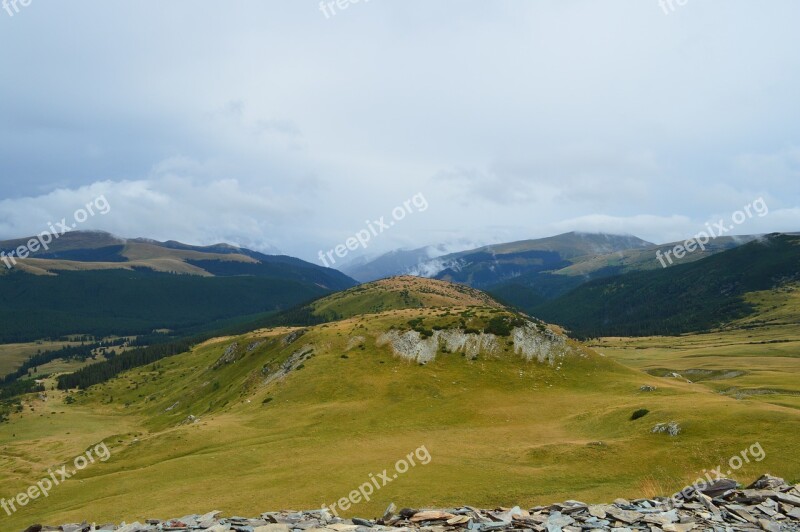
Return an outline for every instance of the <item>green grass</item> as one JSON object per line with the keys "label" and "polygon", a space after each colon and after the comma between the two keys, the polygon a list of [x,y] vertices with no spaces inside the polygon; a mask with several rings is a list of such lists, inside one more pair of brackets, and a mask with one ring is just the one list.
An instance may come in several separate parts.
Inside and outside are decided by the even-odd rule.
{"label": "green grass", "polygon": [[[469,361],[459,354],[443,354],[425,367],[399,360],[371,339],[383,329],[407,322],[411,311],[399,311],[315,327],[289,347],[282,344],[286,329],[236,339],[246,353],[234,363],[211,369],[233,339],[209,342],[193,351],[132,372],[81,395],[75,405],[63,405],[60,391],[3,427],[0,443],[5,450],[0,493],[13,495],[41,477],[48,466],[68,460],[99,440],[108,441],[114,456],[105,464],[96,464],[52,492],[47,500],[35,501],[6,522],[18,529],[37,520],[53,523],[78,520],[117,521],[173,516],[219,508],[229,513],[249,515],[276,508],[310,508],[332,503],[423,444],[432,456],[431,464],[416,466],[346,514],[376,516],[393,500],[402,505],[530,505],[571,498],[593,502],[641,495],[643,490],[675,490],[758,440],[768,454],[763,463],[749,465],[735,475],[743,482],[767,470],[793,479],[800,476],[794,445],[800,414],[793,409],[720,395],[702,385],[661,379],[623,367],[608,358],[591,354],[566,360],[560,369],[522,361],[511,354]],[[265,387],[261,376],[264,365],[273,368],[302,347],[313,344],[316,348],[302,370]],[[685,430],[677,439],[648,432],[654,423],[673,420],[680,421]],[[630,414],[639,407],[651,410],[646,418],[631,422]],[[354,336],[365,336],[365,349],[346,347]],[[180,425],[190,413],[201,418],[197,424]],[[258,339],[266,341],[249,354],[245,348]],[[658,385],[656,392],[640,392],[642,384]],[[425,319],[433,321],[438,311],[429,310]]]}
{"label": "green grass", "polygon": [[18,368],[31,356],[40,351],[58,350],[65,346],[70,346],[79,345],[79,342],[60,342],[39,341],[35,342],[10,344],[0,344],[0,378],[14,371]]}
{"label": "green grass", "polygon": [[[4,517],[3,529],[21,529],[34,522],[59,523],[88,519],[98,522],[163,518],[219,509],[229,514],[255,515],[266,510],[316,508],[339,499],[423,445],[431,455],[431,463],[414,467],[344,515],[378,516],[392,500],[402,506],[446,506],[468,504],[485,507],[544,504],[572,498],[591,502],[670,494],[758,442],[767,454],[763,462],[751,462],[731,475],[744,483],[767,471],[796,482],[800,477],[795,435],[800,431],[800,411],[790,395],[737,397],[719,392],[731,383],[719,378],[696,382],[650,375],[643,370],[657,368],[747,371],[744,376],[728,379],[738,386],[797,388],[797,347],[788,328],[777,325],[674,338],[606,339],[599,346],[600,355],[573,344],[576,353],[555,367],[524,361],[507,349],[493,358],[482,354],[475,362],[457,353],[441,353],[425,367],[402,360],[376,344],[376,338],[391,327],[410,329],[409,321],[422,317],[426,328],[463,319],[475,327],[500,314],[494,308],[467,307],[395,310],[312,327],[291,345],[283,344],[289,328],[257,331],[240,337],[211,340],[194,350],[124,374],[85,393],[73,393],[75,404],[64,404],[65,393],[48,391],[48,401],[26,398],[24,410],[0,430],[0,496],[11,497],[46,474],[47,468],[73,458],[98,441],[108,442],[113,458],[92,466],[11,517]],[[303,368],[278,381],[264,383],[291,355],[304,352]],[[650,433],[653,424],[675,420],[684,428],[678,437]],[[233,341],[240,345],[234,362],[214,367]],[[631,421],[631,414],[638,409],[650,410],[645,417]],[[774,334],[789,342],[760,343]],[[190,414],[199,418],[197,423],[181,424]],[[656,386],[656,391],[642,392],[642,385]]]}

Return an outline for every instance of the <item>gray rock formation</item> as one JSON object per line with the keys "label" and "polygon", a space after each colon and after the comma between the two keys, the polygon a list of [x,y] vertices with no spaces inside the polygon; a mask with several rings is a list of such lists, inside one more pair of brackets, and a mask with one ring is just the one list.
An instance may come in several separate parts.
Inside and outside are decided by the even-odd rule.
{"label": "gray rock formation", "polygon": [[[441,348],[451,353],[463,353],[472,360],[479,355],[497,356],[503,351],[502,338],[490,333],[468,333],[461,329],[434,330],[432,336],[424,339],[420,332],[413,330],[403,332],[395,330],[388,331],[378,338],[377,345],[389,345],[396,355],[409,360],[424,364],[434,360]],[[567,355],[571,350],[564,337],[548,329],[540,330],[534,323],[529,323],[524,326],[512,329],[510,338],[514,353],[527,360],[554,365],[557,360]]]}

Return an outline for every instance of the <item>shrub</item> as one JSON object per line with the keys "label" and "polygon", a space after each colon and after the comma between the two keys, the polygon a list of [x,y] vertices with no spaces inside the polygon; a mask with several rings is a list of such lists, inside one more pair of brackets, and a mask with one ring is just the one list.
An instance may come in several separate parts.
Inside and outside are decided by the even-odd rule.
{"label": "shrub", "polygon": [[630,420],[632,421],[640,418],[643,417],[649,413],[649,409],[639,409],[632,413]]}

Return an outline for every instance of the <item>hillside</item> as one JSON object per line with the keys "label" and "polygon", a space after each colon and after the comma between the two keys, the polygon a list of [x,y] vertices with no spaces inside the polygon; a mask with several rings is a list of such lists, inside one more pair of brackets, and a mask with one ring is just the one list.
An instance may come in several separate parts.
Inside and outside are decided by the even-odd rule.
{"label": "hillside", "polygon": [[[266,508],[310,508],[332,503],[423,445],[432,460],[397,476],[367,501],[343,514],[379,516],[392,500],[412,506],[534,504],[569,498],[597,502],[619,496],[668,493],[694,480],[703,469],[722,462],[757,440],[768,450],[765,460],[744,465],[736,474],[751,479],[767,470],[794,479],[800,477],[800,464],[789,461],[800,416],[797,410],[735,399],[678,379],[665,379],[630,369],[564,336],[560,329],[505,309],[474,290],[438,281],[401,278],[375,283],[314,302],[324,312],[369,312],[314,326],[263,329],[236,336],[212,339],[181,354],[135,369],[85,391],[48,391],[45,398],[30,395],[0,433],[4,453],[0,492],[17,493],[54,463],[69,459],[101,441],[108,445],[111,458],[87,469],[52,492],[46,503],[35,501],[5,522],[20,529],[34,521],[61,522],[90,518],[99,522],[142,520],[156,516],[182,515],[187,508],[225,511],[229,515],[252,515]],[[677,436],[651,432],[656,425],[674,421],[682,428]],[[631,421],[634,410],[648,409],[646,416]]]}
{"label": "hillside", "polygon": [[467,286],[448,283],[412,276],[398,276],[365,284],[332,295],[309,305],[315,315],[329,318],[341,318],[390,310],[409,309],[427,307],[471,306],[481,305],[493,307],[501,306],[485,293]]}
{"label": "hillside", "polygon": [[[681,242],[622,250],[609,253],[590,254],[572,258],[569,265],[556,270],[524,273],[512,279],[487,287],[487,291],[508,304],[531,311],[544,302],[561,296],[583,284],[592,280],[611,277],[633,272],[663,269],[657,258],[659,252],[663,255]],[[704,249],[699,249],[679,259],[673,259],[673,266],[702,260],[715,254],[730,250],[759,238],[756,234],[733,237],[720,237],[709,242]]]}
{"label": "hillside", "polygon": [[[532,312],[541,304],[561,296],[589,281],[639,271],[653,270],[663,268],[656,257],[658,252],[665,253],[680,243],[652,244],[633,236],[571,232],[546,238],[493,245],[457,253],[442,254],[431,248],[392,251],[368,262],[359,262],[342,267],[343,271],[362,281],[367,281],[404,274],[410,274],[452,281],[483,289],[505,303]],[[673,261],[675,265],[698,261],[758,239],[757,235],[714,238],[702,248]]]}
{"label": "hillside", "polygon": [[580,336],[616,336],[670,334],[708,329],[753,314],[754,308],[745,297],[750,292],[768,290],[800,279],[800,236],[787,234],[775,234],[701,260],[669,267],[637,272],[591,281],[558,298],[536,305],[529,309],[546,319],[562,324]]}
{"label": "hillside", "polygon": [[632,236],[570,232],[552,237],[487,246],[473,250],[449,255],[435,259],[441,266],[440,271],[433,276],[436,278],[466,284],[478,288],[486,288],[517,277],[549,271],[559,270],[572,264],[572,260],[578,257],[599,255],[652,246],[652,244]]}
{"label": "hillside", "polygon": [[[0,343],[23,342],[45,338],[56,338],[71,334],[87,334],[97,336],[143,334],[158,329],[167,329],[179,334],[199,329],[212,329],[229,320],[248,319],[254,315],[272,313],[357,284],[342,273],[287,256],[268,256],[252,251],[225,245],[198,247],[172,242],[164,243],[140,239],[124,240],[99,232],[64,233],[48,250],[42,250],[25,259],[17,259],[13,269],[0,268]],[[0,242],[0,249],[10,250],[21,241]]]}
{"label": "hillside", "polygon": [[631,249],[636,249],[653,245],[633,236],[571,232],[545,238],[495,244],[456,253],[443,253],[444,246],[392,251],[367,262],[359,262],[344,266],[342,270],[360,280],[370,281],[381,278],[407,274],[418,275],[457,282],[479,288],[485,287],[527,274],[569,266],[575,258],[590,255],[606,254]]}

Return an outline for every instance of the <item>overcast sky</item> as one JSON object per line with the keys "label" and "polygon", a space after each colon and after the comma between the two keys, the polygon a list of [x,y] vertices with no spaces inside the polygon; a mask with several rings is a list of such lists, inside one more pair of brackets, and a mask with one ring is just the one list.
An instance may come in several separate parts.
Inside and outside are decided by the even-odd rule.
{"label": "overcast sky", "polygon": [[0,13],[0,239],[37,233],[103,194],[112,212],[91,218],[80,228],[198,244],[224,242],[316,260],[318,249],[328,250],[419,193],[429,208],[410,214],[371,240],[370,252],[445,242],[466,245],[540,237],[571,230],[629,233],[659,243],[685,238],[763,196],[770,214],[746,220],[734,232],[800,231],[800,1],[691,0],[666,12],[656,0],[497,0],[366,0],[323,14],[318,0],[34,1]]}

